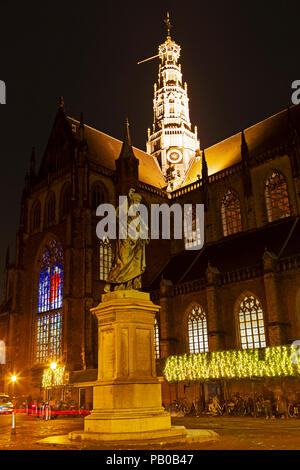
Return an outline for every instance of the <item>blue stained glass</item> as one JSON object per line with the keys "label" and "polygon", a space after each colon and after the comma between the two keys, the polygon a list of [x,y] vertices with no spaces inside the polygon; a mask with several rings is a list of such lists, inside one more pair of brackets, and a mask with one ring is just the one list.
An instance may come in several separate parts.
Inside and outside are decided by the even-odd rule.
{"label": "blue stained glass", "polygon": [[61,354],[62,342],[62,312],[57,310],[62,308],[63,298],[63,253],[62,248],[58,246],[56,241],[53,240],[46,245],[44,253],[41,260],[39,281],[38,288],[38,313],[43,315],[39,315],[36,320],[36,345],[35,360],[40,363],[46,362],[51,359],[59,358]]}
{"label": "blue stained glass", "polygon": [[61,308],[62,307],[63,289],[63,278],[62,255],[62,250],[56,246],[56,242],[52,241],[47,247],[42,259],[40,272],[39,287],[39,293],[38,312],[41,313]]}

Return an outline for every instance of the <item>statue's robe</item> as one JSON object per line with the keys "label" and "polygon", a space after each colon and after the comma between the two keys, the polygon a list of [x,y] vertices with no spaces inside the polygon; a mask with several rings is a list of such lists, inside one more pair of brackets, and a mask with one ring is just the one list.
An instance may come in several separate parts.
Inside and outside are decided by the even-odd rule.
{"label": "statue's robe", "polygon": [[[146,266],[145,244],[149,241],[141,238],[133,239],[130,235],[130,231],[128,231],[128,237],[124,239],[117,238],[116,243],[115,255],[113,264],[107,279],[107,284],[125,284],[140,276],[144,273]],[[127,231],[130,224],[137,216],[128,216],[126,227],[124,221],[119,216],[119,212],[117,209],[117,216],[120,228]],[[142,226],[139,230],[147,230],[147,226]]]}

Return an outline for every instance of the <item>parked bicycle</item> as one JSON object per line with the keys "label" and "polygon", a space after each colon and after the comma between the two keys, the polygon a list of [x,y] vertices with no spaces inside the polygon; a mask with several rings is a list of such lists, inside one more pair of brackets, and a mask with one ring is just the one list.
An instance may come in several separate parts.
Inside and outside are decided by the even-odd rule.
{"label": "parked bicycle", "polygon": [[178,400],[179,401],[175,400],[170,404],[169,411],[170,413],[174,415],[174,414],[179,415],[177,414],[182,414],[183,416],[190,413],[191,409],[191,405],[187,399],[185,398],[182,399]]}
{"label": "parked bicycle", "polygon": [[292,418],[296,418],[300,416],[300,403],[294,402],[289,402],[288,405],[288,416]]}

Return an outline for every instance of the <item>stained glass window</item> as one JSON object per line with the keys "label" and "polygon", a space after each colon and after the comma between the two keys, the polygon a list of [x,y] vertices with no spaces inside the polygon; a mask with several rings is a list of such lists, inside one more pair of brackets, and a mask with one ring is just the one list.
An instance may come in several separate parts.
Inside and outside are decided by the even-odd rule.
{"label": "stained glass window", "polygon": [[206,316],[204,311],[200,305],[195,305],[192,310],[188,317],[188,329],[189,351],[191,353],[208,352],[208,346],[207,323]]}
{"label": "stained glass window", "polygon": [[112,264],[112,248],[111,244],[107,238],[104,238],[104,239],[100,241],[100,249],[99,247],[100,255],[100,268],[99,272],[100,276],[100,280],[106,280],[110,271]]}
{"label": "stained glass window", "polygon": [[226,236],[242,231],[242,227],[241,210],[239,198],[235,192],[229,189],[225,195],[224,195],[221,206],[221,212],[223,231],[224,236]]}
{"label": "stained glass window", "polygon": [[157,318],[155,318],[154,323],[154,335],[155,353],[155,359],[159,359],[160,357],[160,339],[159,330],[159,326]]}
{"label": "stained glass window", "polygon": [[43,255],[41,265],[39,287],[39,296],[38,311],[39,313],[46,312],[50,310],[58,309],[62,307],[63,272],[62,265],[62,250],[57,245],[55,241],[50,242]]}
{"label": "stained glass window", "polygon": [[62,316],[61,312],[57,312],[45,315],[37,317],[36,322],[36,361],[40,363],[46,362],[50,359],[53,360],[59,358],[61,354],[62,332]]}
{"label": "stained glass window", "polygon": [[260,303],[257,298],[251,295],[247,295],[242,301],[239,306],[239,326],[240,330],[241,344],[243,349],[250,349],[257,348],[266,347],[265,330],[264,325],[263,312]]}
{"label": "stained glass window", "polygon": [[35,320],[35,336],[36,340],[35,347],[35,360],[42,363],[50,360],[57,359],[61,356],[62,340],[62,312],[61,312],[63,297],[63,256],[62,249],[54,239],[46,245],[43,255],[40,267],[38,295],[38,303],[37,314]]}
{"label": "stained glass window", "polygon": [[287,184],[284,177],[281,173],[276,170],[274,170],[267,180],[265,187],[265,198],[267,211],[268,221],[271,222],[291,215],[288,192]]}

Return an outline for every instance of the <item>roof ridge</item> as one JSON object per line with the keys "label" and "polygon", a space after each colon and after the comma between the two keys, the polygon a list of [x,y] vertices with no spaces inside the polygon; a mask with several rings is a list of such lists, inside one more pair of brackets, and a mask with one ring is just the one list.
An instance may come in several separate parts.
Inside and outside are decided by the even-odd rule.
{"label": "roof ridge", "polygon": [[[121,144],[123,143],[123,141],[112,136],[89,125],[85,123],[84,125],[89,128],[112,139],[113,139]],[[132,149],[136,149],[153,158],[155,158],[150,154],[139,148],[132,145]],[[76,123],[80,124],[80,121],[77,120],[71,116],[67,116],[67,118],[69,118],[76,122]],[[155,160],[156,162],[156,159]]]}
{"label": "roof ridge", "polygon": [[[208,150],[232,138],[242,134],[243,131],[246,132],[246,131],[251,129],[281,114],[286,113],[289,107],[286,107],[280,111],[257,122],[246,128],[242,129],[242,130],[231,135],[222,140],[221,140],[206,148],[206,150]],[[290,106],[290,109],[295,107],[300,105],[292,105],[294,106]]]}

